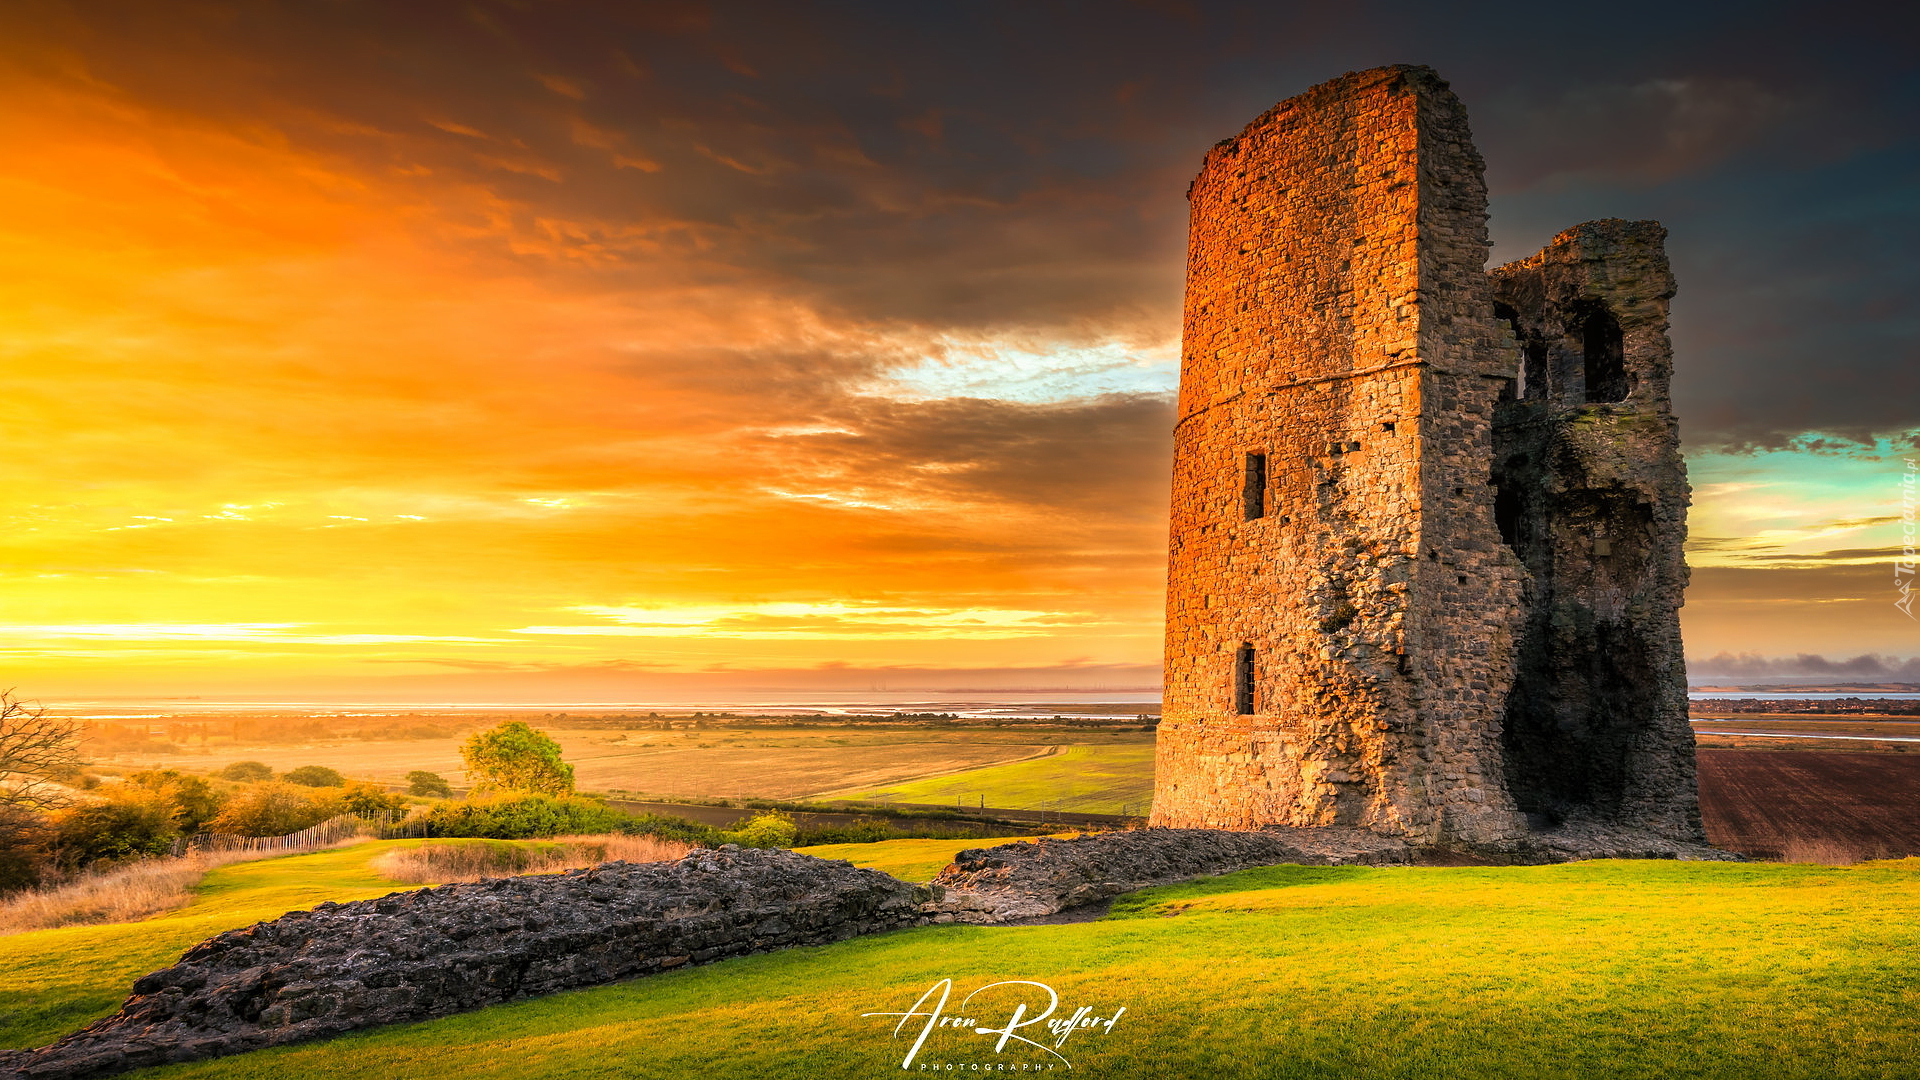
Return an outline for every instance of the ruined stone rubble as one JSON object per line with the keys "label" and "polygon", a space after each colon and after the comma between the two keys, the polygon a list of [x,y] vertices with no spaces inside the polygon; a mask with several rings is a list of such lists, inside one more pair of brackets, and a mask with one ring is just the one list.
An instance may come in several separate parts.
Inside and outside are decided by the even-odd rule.
{"label": "ruined stone rubble", "polygon": [[69,1080],[316,1039],[379,1025],[421,1020],[533,996],[786,947],[821,944],[922,922],[914,887],[881,873],[780,850],[743,850],[729,846],[665,863],[610,863],[584,870],[447,885],[346,904],[328,904],[211,938],[186,953],[175,965],[138,979],[120,1012],[40,1050],[0,1052],[0,1079]]}

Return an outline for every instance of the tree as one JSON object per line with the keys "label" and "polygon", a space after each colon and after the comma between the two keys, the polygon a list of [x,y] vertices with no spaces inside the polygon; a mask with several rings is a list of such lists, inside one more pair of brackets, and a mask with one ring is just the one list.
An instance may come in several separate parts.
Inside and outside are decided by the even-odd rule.
{"label": "tree", "polygon": [[49,715],[39,704],[21,701],[10,690],[0,691],[0,806],[32,811],[56,808],[72,801],[67,789],[57,778],[76,776],[80,764],[77,720]]}
{"label": "tree", "polygon": [[451,797],[452,792],[449,784],[440,774],[423,770],[415,770],[408,773],[406,779],[409,785],[409,794],[422,797],[429,796]]}
{"label": "tree", "polygon": [[346,783],[342,773],[328,767],[313,765],[307,765],[290,770],[282,777],[287,782],[308,787],[340,787]]}
{"label": "tree", "polygon": [[237,783],[254,783],[270,780],[273,776],[273,768],[262,762],[249,760],[234,762],[221,771],[220,778]]}
{"label": "tree", "polygon": [[506,721],[494,728],[471,736],[461,751],[469,775],[479,788],[532,792],[558,796],[571,794],[574,790],[574,769],[562,760],[560,745],[544,733],[520,721]]}

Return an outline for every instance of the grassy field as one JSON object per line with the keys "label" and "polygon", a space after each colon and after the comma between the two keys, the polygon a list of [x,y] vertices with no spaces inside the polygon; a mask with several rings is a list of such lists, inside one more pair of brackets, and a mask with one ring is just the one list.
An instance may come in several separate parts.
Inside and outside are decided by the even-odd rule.
{"label": "grassy field", "polygon": [[[418,846],[419,840],[371,841],[338,850],[231,865],[208,872],[187,908],[132,923],[42,930],[0,937],[0,1049],[40,1045],[117,1010],[133,980],[170,964],[191,945],[216,934],[331,900],[339,902],[383,896],[394,891],[420,887],[383,876],[374,864],[394,849]],[[824,846],[802,850],[827,858],[841,858],[919,882],[933,877],[960,849],[1021,839],[909,840],[881,844]],[[551,847],[538,842],[480,841],[445,841],[457,845]]]}
{"label": "grassy field", "polygon": [[[1058,991],[1063,1016],[1085,1005],[1102,1018],[1126,1008],[1110,1032],[1076,1031],[1060,1049],[1078,1075],[1100,1077],[1658,1077],[1909,1077],[1920,1050],[1920,859],[1839,869],[1806,865],[1603,862],[1531,868],[1268,868],[1134,894],[1092,923],[1007,928],[931,927],[748,958],[309,1045],[144,1072],[138,1076],[294,1079],[459,1075],[465,1080],[532,1077],[764,1077],[877,1076],[898,1072],[911,1038],[889,1039],[894,1021],[860,1014],[904,1011],[937,980],[953,979],[959,997],[994,980],[1029,979]],[[326,893],[340,899],[384,891],[364,874],[373,846],[229,868],[190,912],[114,930],[137,938],[170,921],[213,929]],[[101,942],[54,930],[0,941],[8,994],[17,994],[19,956],[47,958],[40,975],[82,982],[128,977],[152,963],[101,963]],[[1046,1064],[1041,1050],[995,1055],[990,1038],[953,1027],[931,1033],[915,1065]],[[938,855],[926,840],[869,846],[865,860],[916,875]],[[1002,987],[966,1011],[986,1024],[1005,1022],[1015,990]],[[157,937],[139,945],[148,958],[164,952]],[[235,870],[260,875],[249,886],[230,877]]]}
{"label": "grassy field", "polygon": [[[941,728],[923,725],[885,729],[814,727],[752,727],[690,731],[548,730],[558,740],[582,790],[663,796],[801,798],[846,786],[884,786],[928,775],[971,769],[1033,756],[1053,745],[1152,746],[1152,733],[1046,729]],[[458,784],[462,777],[458,738],[385,742],[339,740],[292,746],[224,747],[165,754],[120,754],[106,763],[120,769],[168,767],[204,773],[238,760],[260,760],[280,772],[309,763],[333,767],[354,778],[400,784],[411,769],[437,772]]]}
{"label": "grassy field", "polygon": [[39,1045],[117,1010],[134,978],[167,966],[192,945],[215,934],[330,900],[341,901],[381,896],[408,887],[381,876],[368,865],[371,858],[390,847],[411,841],[393,841],[231,865],[210,871],[197,888],[194,901],[183,909],[132,923],[41,930],[0,937],[0,1049]]}
{"label": "grassy field", "polygon": [[847,797],[884,798],[899,802],[976,806],[983,798],[986,808],[1029,809],[1049,808],[1075,812],[1144,815],[1152,804],[1154,746],[1148,742],[1134,745],[1066,746],[1050,756],[898,784],[850,787],[837,793]]}

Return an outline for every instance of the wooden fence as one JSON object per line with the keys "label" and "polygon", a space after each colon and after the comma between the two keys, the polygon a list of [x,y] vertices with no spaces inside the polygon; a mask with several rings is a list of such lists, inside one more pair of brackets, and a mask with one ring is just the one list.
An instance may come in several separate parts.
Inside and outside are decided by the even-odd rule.
{"label": "wooden fence", "polygon": [[199,834],[177,840],[173,854],[182,855],[197,851],[292,851],[320,848],[358,835],[384,839],[427,836],[425,815],[388,812],[374,815],[341,814],[303,830],[282,836],[256,837],[228,834]]}

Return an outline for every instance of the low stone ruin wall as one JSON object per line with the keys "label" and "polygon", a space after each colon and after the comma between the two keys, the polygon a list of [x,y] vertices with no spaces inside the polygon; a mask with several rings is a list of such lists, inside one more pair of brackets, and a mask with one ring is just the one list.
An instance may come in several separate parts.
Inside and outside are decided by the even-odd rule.
{"label": "low stone ruin wall", "polygon": [[1255,831],[1156,828],[963,850],[933,881],[935,898],[921,907],[936,922],[991,924],[1036,918],[1104,902],[1136,889],[1188,880],[1196,876],[1285,863],[1316,865],[1389,865],[1409,863],[1412,853],[1405,841],[1350,828],[1293,829],[1271,828]]}
{"label": "low stone ruin wall", "polygon": [[1544,864],[1597,858],[1739,860],[1738,855],[1636,829],[1590,823],[1572,823],[1496,847],[1437,849],[1412,847],[1402,839],[1355,828],[1267,828],[1245,831],[1157,828],[964,850],[932,881],[935,897],[920,908],[937,923],[995,924],[1036,919],[1101,903],[1132,890],[1188,880],[1196,876],[1285,863],[1305,865],[1397,865],[1461,860],[1494,865]]}
{"label": "low stone ruin wall", "polygon": [[914,887],[884,874],[781,850],[742,850],[728,846],[669,863],[611,863],[585,870],[444,886],[340,905],[330,903],[211,938],[186,953],[176,965],[140,978],[120,1012],[41,1050],[0,1052],[0,1076],[9,1080],[69,1080],[304,1041],[384,1024],[422,1020],[540,994],[602,984],[686,965],[800,945],[820,944],[922,922]]}

